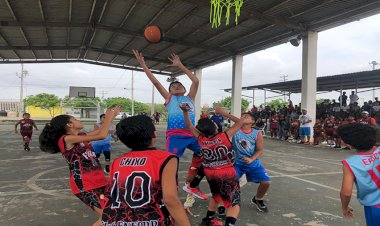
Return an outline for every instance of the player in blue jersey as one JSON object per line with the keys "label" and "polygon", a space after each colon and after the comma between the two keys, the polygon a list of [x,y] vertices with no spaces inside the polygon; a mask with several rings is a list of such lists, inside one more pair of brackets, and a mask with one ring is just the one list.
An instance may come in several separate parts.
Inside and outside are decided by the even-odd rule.
{"label": "player in blue jersey", "polygon": [[[248,182],[260,183],[255,196],[250,201],[256,206],[259,211],[264,212],[268,211],[267,207],[263,200],[264,196],[269,189],[271,183],[271,179],[268,175],[259,158],[263,154],[264,146],[264,141],[262,135],[259,130],[252,128],[255,123],[255,121],[251,113],[243,113],[241,117],[248,116],[251,120],[244,124],[238,132],[234,136],[232,140],[233,148],[236,154],[235,169],[239,178],[239,179],[245,174]],[[240,119],[236,117],[231,117],[231,120],[235,122],[239,121]]]}
{"label": "player in blue jersey", "polygon": [[[168,111],[168,125],[166,135],[166,150],[180,157],[183,156],[186,147],[194,152],[194,156],[189,171],[189,176],[187,180],[189,182],[194,178],[201,163],[201,159],[197,155],[198,151],[201,149],[197,140],[186,126],[182,111],[179,107],[180,104],[187,104],[190,109],[188,113],[193,126],[195,123],[195,116],[196,112],[195,110],[194,101],[199,85],[199,80],[190,70],[183,65],[178,55],[173,53],[168,59],[173,63],[168,66],[175,66],[182,70],[189,78],[192,82],[189,92],[185,97],[186,89],[181,83],[177,81],[170,83],[168,90],[161,84],[146,65],[143,55],[135,49],[133,52],[140,65],[150,80],[164,99],[165,99],[165,105]],[[184,207],[191,207],[194,199],[191,195],[186,202]],[[207,195],[196,189],[197,196],[203,199],[207,199]]]}
{"label": "player in blue jersey", "polygon": [[368,125],[357,123],[351,123],[339,127],[337,131],[339,135],[349,148],[355,149],[358,153],[342,161],[343,165],[343,179],[340,194],[343,215],[348,218],[353,218],[353,209],[349,205],[353,189],[354,181],[357,188],[357,198],[360,204],[364,206],[364,209],[367,226],[380,226],[380,148],[375,147],[376,141],[376,129]]}
{"label": "player in blue jersey", "polygon": [[[113,131],[113,125],[111,124],[107,138],[106,138],[102,140],[92,141],[91,143],[97,158],[99,158],[102,152],[104,154],[105,160],[105,165],[104,172],[108,174],[109,172],[110,163],[111,155],[111,142]],[[101,128],[101,127],[104,123],[105,118],[105,114],[101,114],[100,117],[100,123],[95,124],[94,126],[94,130],[97,130]]]}

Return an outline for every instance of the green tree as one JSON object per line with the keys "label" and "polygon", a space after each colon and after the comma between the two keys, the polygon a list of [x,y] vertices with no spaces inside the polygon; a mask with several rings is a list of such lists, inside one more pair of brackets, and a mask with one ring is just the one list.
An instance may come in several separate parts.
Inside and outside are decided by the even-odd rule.
{"label": "green tree", "polygon": [[[232,97],[227,97],[219,101],[213,103],[213,106],[222,106],[226,108],[227,109],[231,109],[232,103]],[[242,98],[241,101],[241,111],[243,112],[247,111],[247,109],[249,105],[250,102],[246,99]]]}
{"label": "green tree", "polygon": [[278,98],[280,99],[276,99],[266,103],[266,105],[271,107],[272,109],[276,109],[281,108],[287,106],[288,106],[289,103],[287,101],[283,101],[285,100]]}
{"label": "green tree", "polygon": [[[104,107],[107,108],[112,108],[116,106],[116,105],[120,105],[122,106],[122,110],[120,111],[127,112],[130,114],[132,113],[132,101],[129,99],[121,97],[114,97],[112,98],[108,98],[103,101],[104,103]],[[135,115],[141,112],[145,112],[150,114],[150,109],[151,109],[149,105],[136,101],[134,101],[134,111]]]}
{"label": "green tree", "polygon": [[51,117],[54,117],[56,113],[54,110],[54,108],[59,107],[60,103],[60,99],[55,95],[53,94],[43,93],[39,93],[41,94],[33,95],[29,96],[24,99],[24,105],[27,106],[33,106],[48,110]]}
{"label": "green tree", "polygon": [[65,104],[65,106],[72,107],[78,107],[76,108],[85,107],[97,107],[97,102],[101,102],[100,98],[99,97],[91,98],[78,98],[80,97],[74,98],[70,98],[69,96],[65,96],[67,97],[64,97],[63,101]]}
{"label": "green tree", "polygon": [[326,100],[322,98],[321,99],[317,99],[316,102],[317,105],[321,104]]}

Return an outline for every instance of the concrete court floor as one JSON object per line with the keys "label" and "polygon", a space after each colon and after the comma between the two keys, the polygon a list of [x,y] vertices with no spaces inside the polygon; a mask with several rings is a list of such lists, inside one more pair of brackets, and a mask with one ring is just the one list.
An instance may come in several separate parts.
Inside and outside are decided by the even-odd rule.
{"label": "concrete court floor", "polygon": [[[326,147],[317,147],[293,144],[289,142],[265,139],[265,151],[262,161],[273,181],[272,187],[265,198],[269,209],[269,213],[260,213],[249,203],[257,188],[256,184],[247,183],[241,188],[242,196],[241,211],[237,225],[252,226],[283,226],[298,225],[321,226],[365,226],[363,210],[354,197],[350,204],[354,209],[355,220],[343,220],[340,208],[339,192],[341,183],[341,160],[355,153],[351,151],[336,150]],[[70,192],[68,180],[68,166],[60,154],[53,155],[41,152],[38,147],[38,139],[39,131],[35,131],[31,145],[32,152],[23,151],[21,136],[13,133],[13,125],[0,125],[0,152],[2,157],[0,161],[0,225],[31,226],[77,226],[92,225],[97,216]],[[207,211],[207,201],[197,200],[192,209],[194,216],[190,217],[192,224],[197,226]],[[179,174],[179,183],[182,188],[192,153],[188,151],[180,163]],[[165,126],[160,124],[157,128],[159,136],[157,147],[161,149],[165,147]],[[120,142],[112,143],[113,150],[112,158],[117,157],[127,149]],[[207,183],[204,179],[201,184],[201,190],[209,192]],[[184,202],[186,195],[180,188],[179,195]],[[100,162],[104,163],[103,155]],[[39,125],[41,131],[43,125]]]}

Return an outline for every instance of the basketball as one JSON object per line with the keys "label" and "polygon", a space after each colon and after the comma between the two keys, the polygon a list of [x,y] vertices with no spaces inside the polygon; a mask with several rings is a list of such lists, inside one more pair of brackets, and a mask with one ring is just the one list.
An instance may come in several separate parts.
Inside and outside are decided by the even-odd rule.
{"label": "basketball", "polygon": [[158,26],[154,25],[149,25],[151,26],[146,27],[144,31],[144,36],[147,41],[151,43],[157,43],[161,41],[162,34],[160,28]]}

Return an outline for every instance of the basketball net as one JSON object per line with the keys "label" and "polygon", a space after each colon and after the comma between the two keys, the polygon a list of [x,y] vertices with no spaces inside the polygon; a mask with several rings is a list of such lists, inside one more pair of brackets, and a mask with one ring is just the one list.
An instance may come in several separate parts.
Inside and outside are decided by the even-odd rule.
{"label": "basketball net", "polygon": [[210,21],[212,28],[216,28],[220,26],[223,12],[225,11],[226,26],[227,25],[229,25],[231,7],[235,7],[235,23],[238,24],[238,18],[240,15],[240,10],[244,2],[244,0],[211,0]]}

